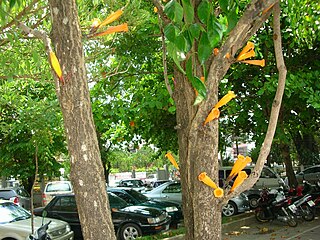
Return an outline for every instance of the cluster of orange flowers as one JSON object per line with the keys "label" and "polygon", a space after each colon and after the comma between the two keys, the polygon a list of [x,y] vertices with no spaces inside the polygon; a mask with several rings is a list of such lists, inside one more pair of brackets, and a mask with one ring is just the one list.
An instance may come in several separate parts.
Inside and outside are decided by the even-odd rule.
{"label": "cluster of orange flowers", "polygon": [[[252,161],[250,157],[245,157],[241,155],[239,155],[233,167],[231,172],[228,177],[226,181],[228,184],[230,180],[231,180],[236,176],[237,176],[230,190],[230,192],[232,192],[243,183],[243,182],[248,176],[246,172],[242,171],[245,167],[246,165]],[[203,172],[199,174],[198,179],[200,181],[204,183],[214,189],[214,196],[218,198],[222,198],[224,194],[224,190],[216,185],[211,179],[205,172]]]}
{"label": "cluster of orange flowers", "polygon": [[[123,14],[123,10],[119,9],[111,14],[105,19],[102,22],[98,19],[93,19],[90,32],[91,35],[89,35],[90,38],[95,37],[102,36],[113,33],[120,32],[126,32],[128,31],[128,27],[127,23],[122,24],[115,26],[111,26],[104,31],[100,32],[97,32],[98,29],[115,21]],[[53,69],[57,75],[60,81],[64,84],[61,67],[58,59],[53,51],[50,51],[50,57],[49,55],[51,65]]]}

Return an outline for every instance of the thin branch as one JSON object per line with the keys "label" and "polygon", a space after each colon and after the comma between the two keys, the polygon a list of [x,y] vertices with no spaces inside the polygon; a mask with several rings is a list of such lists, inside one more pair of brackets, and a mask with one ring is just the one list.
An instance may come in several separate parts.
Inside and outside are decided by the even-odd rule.
{"label": "thin branch", "polygon": [[268,127],[264,141],[262,145],[258,159],[254,169],[247,180],[235,191],[235,194],[229,195],[232,197],[238,193],[242,192],[251,188],[259,177],[261,173],[263,167],[268,155],[269,155],[273,139],[275,133],[280,110],[281,106],[282,99],[285,87],[286,76],[287,72],[283,56],[280,26],[280,5],[277,1],[273,7],[274,21],[273,29],[274,27],[274,34],[273,36],[275,53],[277,68],[279,72],[278,85],[274,100],[272,106]]}
{"label": "thin branch", "polygon": [[161,23],[160,15],[158,13],[158,19],[159,27],[161,32],[162,46],[163,58],[164,74],[165,84],[167,89],[170,96],[171,98],[173,94],[173,92],[171,86],[168,79],[167,58],[166,60],[166,47],[165,40],[164,31],[163,27]]}

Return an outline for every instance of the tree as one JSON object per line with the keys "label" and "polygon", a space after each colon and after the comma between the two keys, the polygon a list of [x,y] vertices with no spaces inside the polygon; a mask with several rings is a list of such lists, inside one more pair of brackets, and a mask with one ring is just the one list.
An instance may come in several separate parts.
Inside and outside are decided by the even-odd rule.
{"label": "tree", "polygon": [[[221,239],[221,206],[236,193],[227,193],[222,199],[214,198],[211,189],[197,181],[198,175],[202,172],[206,172],[218,183],[218,121],[212,121],[204,126],[204,121],[218,99],[218,90],[219,84],[234,61],[234,57],[238,51],[249,40],[268,18],[273,8],[274,12],[274,23],[275,49],[279,74],[279,88],[273,102],[268,130],[254,172],[244,184],[239,188],[238,192],[252,187],[260,173],[265,160],[269,153],[282,97],[286,72],[281,52],[280,17],[279,3],[275,1],[252,1],[242,13],[241,19],[237,19],[237,12],[242,10],[241,6],[232,1],[169,1],[164,8],[159,1],[153,1],[162,20],[165,35],[168,40],[167,48],[169,53],[176,63],[174,70],[175,87],[172,96],[176,103],[177,128],[179,143],[179,155],[182,186],[185,223],[187,231],[185,239]],[[200,77],[204,77],[205,83],[201,84]],[[218,50],[214,56],[214,48],[220,49]],[[196,99],[195,88],[198,94]],[[166,85],[170,91],[171,86]],[[205,230],[210,229],[210,233]]]}
{"label": "tree", "polygon": [[[232,1],[202,1],[190,1],[184,0],[181,7],[180,1],[170,1],[164,10],[158,1],[154,1],[162,18],[165,29],[166,36],[169,42],[167,46],[168,52],[176,64],[174,68],[174,90],[172,94],[170,82],[165,78],[167,87],[175,102],[176,108],[180,163],[182,182],[185,222],[187,229],[186,239],[219,239],[221,235],[221,206],[229,199],[241,191],[249,188],[253,185],[260,173],[265,159],[269,152],[281,101],[286,72],[281,55],[280,27],[279,20],[280,11],[278,3],[274,0],[259,1],[253,0],[244,11],[242,5]],[[218,121],[212,121],[204,126],[204,120],[218,99],[218,87],[221,80],[235,61],[234,57],[239,49],[243,47],[275,9],[274,23],[276,38],[275,45],[278,68],[280,69],[279,86],[271,112],[271,116],[265,142],[254,172],[242,187],[220,199],[212,197],[212,191],[197,180],[199,173],[206,171],[216,182],[218,178]],[[33,30],[20,22],[16,23],[25,33],[32,34],[41,39],[45,44],[47,52],[55,52],[62,68],[62,77],[60,71],[56,79],[56,88],[64,119],[64,124],[67,137],[71,166],[71,179],[74,185],[84,237],[88,239],[114,239],[110,215],[109,209],[97,139],[93,122],[81,39],[81,35],[76,6],[74,1],[54,1],[49,1],[52,17],[52,37],[54,49],[50,44],[50,40],[45,33]],[[219,48],[219,52],[215,56],[212,52],[215,47]],[[197,105],[194,105],[196,95],[194,88],[198,91]],[[92,206],[88,202],[92,203],[96,216],[92,216]],[[244,14],[238,21],[237,12]],[[201,83],[201,76],[205,77],[205,84]],[[216,13],[220,13],[221,17],[217,18]],[[102,193],[97,196],[96,192]]]}

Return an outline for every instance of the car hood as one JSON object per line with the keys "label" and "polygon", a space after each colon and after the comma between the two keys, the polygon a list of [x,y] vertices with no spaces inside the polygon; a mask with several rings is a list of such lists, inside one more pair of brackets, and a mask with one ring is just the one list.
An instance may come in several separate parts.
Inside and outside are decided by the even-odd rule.
{"label": "car hood", "polygon": [[147,206],[159,208],[164,210],[168,207],[175,207],[179,208],[179,205],[176,203],[168,201],[161,201],[154,200],[150,200],[143,202],[138,205]]}
{"label": "car hood", "polygon": [[[35,230],[42,226],[42,220],[44,225],[46,222],[53,221],[49,224],[49,228],[48,230],[49,232],[52,231],[63,228],[66,226],[66,223],[62,221],[55,219],[38,217],[34,217],[34,226]],[[31,232],[31,218],[28,219],[22,220],[21,220],[7,224],[6,228],[7,227],[14,229],[20,229],[18,230],[28,233],[26,234],[30,234]]]}
{"label": "car hood", "polygon": [[137,214],[139,214],[152,217],[156,217],[161,215],[162,213],[162,211],[158,209],[152,207],[142,206],[130,206],[120,209],[121,212],[129,212]]}

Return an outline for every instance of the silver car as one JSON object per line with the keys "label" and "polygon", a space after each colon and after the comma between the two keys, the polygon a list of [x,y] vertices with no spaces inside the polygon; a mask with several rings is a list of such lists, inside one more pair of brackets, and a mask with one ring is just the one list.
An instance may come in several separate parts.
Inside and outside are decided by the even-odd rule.
{"label": "silver car", "polygon": [[[8,201],[0,200],[0,239],[25,240],[31,233],[31,216],[30,212],[19,206],[13,203]],[[72,240],[74,235],[73,231],[71,231],[69,224],[63,221],[48,218],[36,217],[34,219],[34,224],[35,230],[39,228],[42,224],[51,221],[49,225],[48,231],[49,237],[53,240]]]}
{"label": "silver car", "polygon": [[319,180],[320,182],[320,165],[316,165],[307,168],[296,175],[297,181],[300,183],[302,183],[304,179],[305,180],[312,184],[316,184]]}
{"label": "silver car", "polygon": [[[181,186],[180,182],[174,182],[170,181],[172,182],[167,182],[152,190],[148,192],[144,193],[144,195],[148,197],[153,199],[166,200],[176,202],[180,204],[181,206],[182,202],[182,199]],[[230,216],[243,212],[250,210],[248,197],[244,194],[240,194],[239,196],[233,198],[222,208],[222,212],[224,216]]]}
{"label": "silver car", "polygon": [[20,187],[12,187],[10,188],[1,188],[0,191],[0,199],[12,201],[14,203],[28,210],[30,210],[31,203],[31,199],[29,193],[24,189]]}

